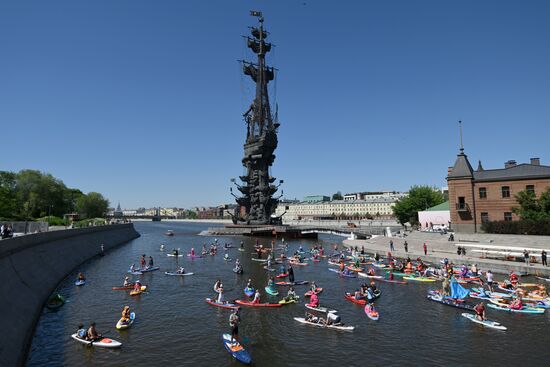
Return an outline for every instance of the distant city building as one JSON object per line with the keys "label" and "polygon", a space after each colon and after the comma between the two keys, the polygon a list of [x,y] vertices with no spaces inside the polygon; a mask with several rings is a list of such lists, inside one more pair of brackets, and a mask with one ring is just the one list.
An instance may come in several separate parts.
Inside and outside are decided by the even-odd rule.
{"label": "distant city building", "polygon": [[306,202],[321,202],[330,201],[330,197],[329,196],[319,195],[315,195],[311,196],[308,196],[304,197],[303,201]]}
{"label": "distant city building", "polygon": [[348,193],[343,196],[344,201],[368,200],[370,199],[391,198],[401,198],[407,196],[407,193],[402,193],[394,191],[379,191],[377,192],[366,192]]}
{"label": "distant city building", "polygon": [[550,166],[540,165],[540,158],[531,158],[530,163],[517,164],[514,160],[505,161],[504,168],[485,170],[479,161],[478,168],[474,171],[462,147],[453,167],[449,167],[447,179],[450,204],[450,213],[452,228],[460,232],[478,232],[481,228],[481,224],[486,221],[510,221],[520,219],[513,212],[513,208],[519,206],[514,195],[521,191],[527,190],[535,193],[537,197],[550,186]]}
{"label": "distant city building", "polygon": [[365,219],[389,219],[393,218],[393,212],[392,208],[398,199],[407,195],[403,193],[395,193],[391,195],[380,195],[380,197],[357,200],[334,200],[332,201],[320,200],[316,202],[308,201],[298,202],[281,201],[278,206],[275,215],[280,217],[284,212],[283,221],[295,220],[344,219],[354,219],[358,220]]}

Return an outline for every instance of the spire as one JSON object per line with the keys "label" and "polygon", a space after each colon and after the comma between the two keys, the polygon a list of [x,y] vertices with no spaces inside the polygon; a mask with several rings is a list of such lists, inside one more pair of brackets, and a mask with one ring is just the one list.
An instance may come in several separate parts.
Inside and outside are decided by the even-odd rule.
{"label": "spire", "polygon": [[463,140],[462,127],[462,123],[459,119],[460,141],[460,152],[457,156],[457,158],[451,172],[448,175],[447,179],[460,178],[473,178],[473,173],[474,171],[468,159],[466,154],[464,153]]}
{"label": "spire", "polygon": [[484,170],[482,166],[481,160],[478,160],[478,164],[477,171],[482,171]]}
{"label": "spire", "polygon": [[464,152],[463,142],[463,138],[462,123],[460,119],[458,122],[459,123],[460,137],[460,151],[462,155]]}
{"label": "spire", "polygon": [[120,202],[118,202],[117,209],[116,209],[119,213],[121,211]]}

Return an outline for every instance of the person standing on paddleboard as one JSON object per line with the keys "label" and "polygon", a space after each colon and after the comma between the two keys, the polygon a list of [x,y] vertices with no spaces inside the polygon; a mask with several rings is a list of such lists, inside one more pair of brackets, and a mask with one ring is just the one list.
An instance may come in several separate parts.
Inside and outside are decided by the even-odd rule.
{"label": "person standing on paddleboard", "polygon": [[289,280],[290,283],[294,283],[295,280],[294,275],[293,269],[291,265],[289,264],[287,272],[288,272],[288,276]]}
{"label": "person standing on paddleboard", "polygon": [[238,342],[238,326],[240,322],[240,318],[238,313],[238,309],[234,309],[229,318],[229,322],[231,329],[231,341],[235,346]]}

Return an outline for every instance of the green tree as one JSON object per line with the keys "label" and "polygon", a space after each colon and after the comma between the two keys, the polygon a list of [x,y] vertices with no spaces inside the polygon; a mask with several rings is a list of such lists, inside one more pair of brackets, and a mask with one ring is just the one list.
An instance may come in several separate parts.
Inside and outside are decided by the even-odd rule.
{"label": "green tree", "polygon": [[109,201],[103,197],[100,193],[95,192],[91,192],[86,195],[83,195],[78,198],[76,202],[76,208],[82,219],[83,218],[90,218],[103,217],[106,213],[109,205]]}
{"label": "green tree", "polygon": [[513,212],[519,216],[522,220],[543,221],[550,221],[550,186],[541,195],[538,200],[534,192],[526,190],[516,193],[515,198],[520,206],[513,208]]}
{"label": "green tree", "polygon": [[332,195],[332,200],[343,200],[342,192],[338,191]]}
{"label": "green tree", "polygon": [[17,214],[17,209],[18,205],[16,197],[16,174],[12,172],[0,171],[0,218],[15,218]]}
{"label": "green tree", "polygon": [[409,191],[409,195],[399,200],[398,200],[392,209],[395,217],[402,225],[408,222],[414,225],[418,223],[418,211],[421,211],[433,206],[443,203],[445,201],[442,193],[434,187],[426,186],[412,186]]}

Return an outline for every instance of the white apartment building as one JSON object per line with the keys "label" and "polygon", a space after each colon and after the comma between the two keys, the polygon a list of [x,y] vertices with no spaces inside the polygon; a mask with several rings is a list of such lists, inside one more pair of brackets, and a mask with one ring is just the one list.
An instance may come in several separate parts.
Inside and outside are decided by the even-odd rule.
{"label": "white apartment building", "polygon": [[392,208],[400,197],[394,196],[389,197],[371,198],[363,200],[340,200],[313,202],[287,203],[283,202],[278,204],[275,215],[280,216],[284,213],[283,219],[287,221],[315,219],[350,219],[393,218],[393,213]]}

